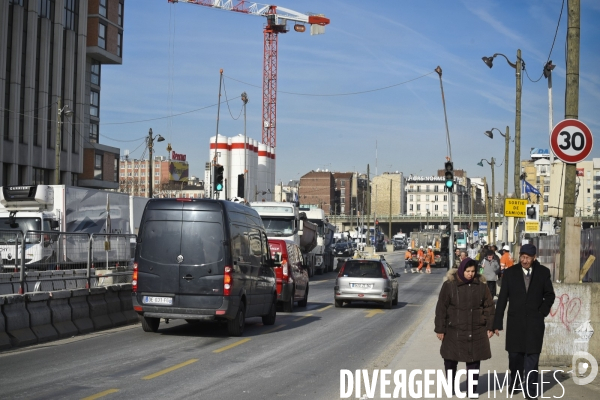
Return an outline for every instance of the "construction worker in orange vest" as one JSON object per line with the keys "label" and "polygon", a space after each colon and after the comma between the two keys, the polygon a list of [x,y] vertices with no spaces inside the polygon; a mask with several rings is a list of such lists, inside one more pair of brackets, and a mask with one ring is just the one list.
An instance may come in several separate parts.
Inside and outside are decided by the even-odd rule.
{"label": "construction worker in orange vest", "polygon": [[425,256],[423,249],[423,246],[420,246],[419,251],[418,249],[417,255],[419,262],[419,264],[417,268],[418,272],[419,273],[423,273],[422,269],[424,264]]}
{"label": "construction worker in orange vest", "polygon": [[411,247],[408,247],[405,253],[405,273],[409,272],[407,271],[410,265],[412,271],[412,256]]}
{"label": "construction worker in orange vest", "polygon": [[434,254],[432,246],[430,245],[427,250],[427,254],[425,258],[426,264],[427,262],[426,269],[426,273],[430,274],[431,272],[431,266],[436,264],[435,263],[435,254]]}

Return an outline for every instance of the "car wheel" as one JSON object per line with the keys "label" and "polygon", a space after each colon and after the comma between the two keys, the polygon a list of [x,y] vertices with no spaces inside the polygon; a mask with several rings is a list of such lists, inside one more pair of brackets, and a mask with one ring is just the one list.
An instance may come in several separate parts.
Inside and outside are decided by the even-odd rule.
{"label": "car wheel", "polygon": [[394,306],[398,304],[398,292],[396,292],[396,294],[393,300],[392,301],[392,305]]}
{"label": "car wheel", "polygon": [[304,297],[302,300],[298,301],[298,306],[301,307],[306,307],[308,302],[308,296],[309,288],[308,284],[307,284],[305,292]]}
{"label": "car wheel", "polygon": [[142,325],[143,331],[148,332],[152,332],[154,333],[158,330],[160,322],[160,318],[146,317],[142,317],[141,321]]}
{"label": "car wheel", "polygon": [[270,306],[269,313],[266,315],[262,316],[262,319],[263,325],[274,325],[276,320],[276,297],[272,300],[271,307]]}
{"label": "car wheel", "polygon": [[392,301],[394,300],[390,299],[390,301],[385,302],[384,305],[384,309],[391,309],[392,307]]}
{"label": "car wheel", "polygon": [[336,300],[334,301],[335,305],[335,308],[341,308],[343,304],[343,301]]}
{"label": "car wheel", "polygon": [[290,299],[284,303],[283,304],[283,311],[286,312],[290,313],[293,312],[294,298],[295,294],[295,290],[292,290],[290,297]]}
{"label": "car wheel", "polygon": [[241,336],[243,333],[245,325],[245,307],[244,303],[241,303],[234,319],[228,320],[227,324],[228,332],[230,336]]}

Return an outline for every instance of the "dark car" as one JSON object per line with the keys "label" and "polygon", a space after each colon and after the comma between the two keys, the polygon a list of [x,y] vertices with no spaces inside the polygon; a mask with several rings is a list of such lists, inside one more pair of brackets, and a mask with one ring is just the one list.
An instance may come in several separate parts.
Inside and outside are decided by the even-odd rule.
{"label": "dark car", "polygon": [[351,244],[348,242],[339,242],[335,244],[334,253],[334,255],[338,257],[346,257],[351,256],[353,252],[352,249]]}
{"label": "dark car", "polygon": [[277,291],[277,299],[278,303],[283,304],[283,312],[292,312],[294,304],[297,301],[299,307],[306,307],[308,301],[309,281],[308,270],[303,263],[303,257],[299,246],[292,241],[280,239],[268,239],[272,258],[275,260],[275,268]]}
{"label": "dark car", "polygon": [[161,319],[184,319],[189,322],[205,319],[226,321],[230,336],[241,336],[244,330],[245,318],[261,316],[264,325],[275,324],[277,294],[274,268],[264,227],[261,218],[254,209],[234,202],[206,199],[149,199],[143,214],[137,239],[133,279],[134,309],[142,318],[142,329],[148,332],[157,332]]}

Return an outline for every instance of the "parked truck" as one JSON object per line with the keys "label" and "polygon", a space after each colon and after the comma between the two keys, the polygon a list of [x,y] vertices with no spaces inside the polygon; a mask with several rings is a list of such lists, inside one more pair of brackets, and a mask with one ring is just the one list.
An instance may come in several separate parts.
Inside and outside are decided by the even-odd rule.
{"label": "parked truck", "polygon": [[272,202],[253,202],[249,205],[256,210],[261,217],[267,233],[268,238],[283,239],[291,240],[299,246],[303,254],[304,260],[304,265],[308,268],[309,276],[313,276],[316,269],[316,265],[315,254],[311,251],[318,245],[317,234],[318,229],[317,225],[309,221],[305,213],[300,211],[294,203]]}
{"label": "parked truck", "polygon": [[[99,234],[120,234],[127,235],[137,232],[143,210],[148,199],[128,196],[128,194],[61,185],[36,185],[34,186],[4,186],[0,188],[0,250],[4,268],[13,268],[20,263],[22,249],[18,242],[18,235],[22,233],[25,244],[25,264],[28,269],[54,269],[58,264],[83,265],[87,264],[89,243],[86,235],[75,235],[76,233]],[[100,251],[105,266],[126,265],[131,261],[131,241],[122,237],[103,237],[93,245],[106,251]]]}
{"label": "parked truck", "polygon": [[317,244],[311,252],[314,256],[315,262],[315,271],[319,274],[333,271],[334,267],[334,255],[330,246],[333,242],[333,238],[335,227],[330,223],[326,217],[324,210],[317,208],[306,208],[300,207],[300,212],[304,212],[309,221],[317,225]]}

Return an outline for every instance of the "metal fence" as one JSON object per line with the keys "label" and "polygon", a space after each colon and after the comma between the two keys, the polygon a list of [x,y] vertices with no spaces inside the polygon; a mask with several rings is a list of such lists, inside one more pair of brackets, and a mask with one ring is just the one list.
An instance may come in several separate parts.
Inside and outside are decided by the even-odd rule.
{"label": "metal fence", "polygon": [[[600,228],[586,229],[581,231],[580,262],[580,269],[584,264],[590,255],[594,255],[596,259],[584,277],[582,282],[600,282]],[[538,249],[538,259],[541,264],[547,266],[551,272],[553,281],[556,281],[558,274],[558,260],[557,256],[560,252],[560,235],[553,235],[551,236],[543,236],[532,238],[531,241]]]}
{"label": "metal fence", "polygon": [[0,267],[0,294],[28,292],[98,286],[131,282],[136,241],[134,235],[73,233],[50,231],[27,231],[24,235],[19,231],[0,231],[0,251],[2,255]]}

